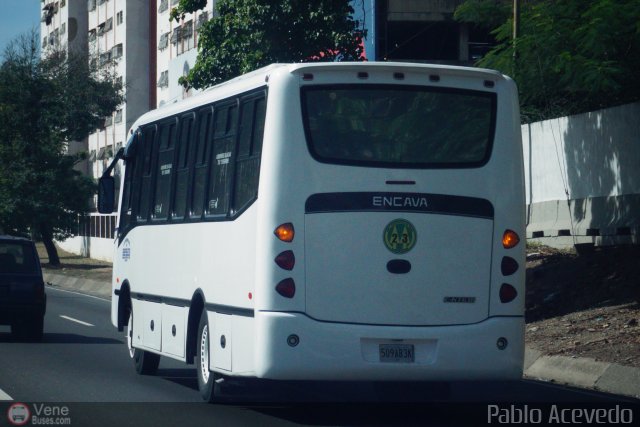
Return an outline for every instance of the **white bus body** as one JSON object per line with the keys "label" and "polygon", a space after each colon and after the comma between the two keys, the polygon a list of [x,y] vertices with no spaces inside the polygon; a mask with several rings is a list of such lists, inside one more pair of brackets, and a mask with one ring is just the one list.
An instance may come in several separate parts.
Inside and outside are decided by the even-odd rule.
{"label": "white bus body", "polygon": [[[112,323],[122,330],[133,319],[129,334],[133,359],[159,355],[207,365],[213,376],[223,375],[290,380],[444,380],[520,379],[523,365],[525,245],[516,236],[525,236],[523,171],[517,90],[512,80],[494,71],[459,67],[395,63],[275,64],[215,87],[195,97],[143,115],[132,127],[132,137],[126,148],[113,271]],[[282,224],[292,224],[293,241],[282,241],[273,231]],[[206,316],[205,350],[198,328],[202,311]],[[205,383],[208,372],[197,370]]]}

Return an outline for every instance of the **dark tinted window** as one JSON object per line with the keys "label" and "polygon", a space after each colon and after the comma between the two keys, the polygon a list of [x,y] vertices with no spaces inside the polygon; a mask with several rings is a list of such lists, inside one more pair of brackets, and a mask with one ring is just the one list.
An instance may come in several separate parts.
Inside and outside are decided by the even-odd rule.
{"label": "dark tinted window", "polygon": [[203,209],[206,190],[206,182],[209,162],[208,158],[211,151],[210,132],[210,127],[212,114],[212,110],[209,108],[198,113],[197,124],[196,129],[197,129],[195,153],[195,160],[191,201],[190,218],[200,218],[203,213]]}
{"label": "dark tinted window", "polygon": [[178,151],[175,194],[174,201],[173,218],[183,218],[185,215],[188,193],[189,163],[188,164],[191,143],[193,136],[193,132],[194,114],[182,117],[180,128],[180,136],[178,144]]}
{"label": "dark tinted window", "polygon": [[264,131],[265,111],[265,102],[264,98],[246,100],[241,104],[240,121],[239,146],[235,175],[235,190],[233,208],[233,213],[237,212],[257,197],[259,173],[260,167],[260,156]]}
{"label": "dark tinted window", "polygon": [[226,215],[228,211],[231,187],[231,171],[234,159],[235,139],[235,134],[237,123],[237,112],[238,108],[235,104],[214,109],[214,134],[213,149],[209,179],[209,188],[207,202],[205,207],[207,215]]}
{"label": "dark tinted window", "polygon": [[303,87],[302,92],[303,115],[308,145],[313,156],[323,162],[384,167],[468,167],[479,166],[487,161],[491,150],[495,119],[496,99],[493,93],[476,91],[436,89],[420,86],[370,85],[322,85]]}
{"label": "dark tinted window", "polygon": [[139,180],[140,184],[135,186],[135,190],[138,194],[139,203],[137,211],[137,222],[145,222],[149,216],[149,211],[152,195],[152,168],[155,163],[155,159],[158,153],[158,146],[155,142],[155,138],[156,128],[154,124],[143,129],[142,138],[142,166],[140,169],[141,176]]}
{"label": "dark tinted window", "polygon": [[173,119],[169,122],[162,123],[159,128],[159,150],[156,171],[154,207],[152,214],[152,218],[156,220],[166,219],[168,215],[170,205],[171,187],[171,183],[173,172],[174,151],[176,135],[176,121]]}
{"label": "dark tinted window", "polygon": [[0,242],[0,274],[13,274],[18,273],[22,274],[29,273],[36,273],[38,272],[36,260],[36,255],[32,244],[23,242]]}
{"label": "dark tinted window", "polygon": [[[136,157],[133,157],[125,161],[125,173],[121,208],[119,213],[120,217],[119,226],[120,231],[125,230],[129,227],[132,221],[132,194],[135,171]],[[132,146],[137,144],[137,133],[131,139],[130,143]]]}

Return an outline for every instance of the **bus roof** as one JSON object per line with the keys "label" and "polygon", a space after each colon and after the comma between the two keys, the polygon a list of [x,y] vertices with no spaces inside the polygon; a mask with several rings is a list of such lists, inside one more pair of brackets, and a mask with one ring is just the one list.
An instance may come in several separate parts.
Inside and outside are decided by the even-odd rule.
{"label": "bus roof", "polygon": [[140,125],[158,120],[168,116],[192,109],[211,102],[213,92],[216,92],[216,98],[224,98],[240,91],[250,90],[267,84],[269,76],[275,73],[318,72],[337,70],[345,71],[354,70],[388,69],[396,71],[416,71],[424,73],[430,73],[445,74],[450,76],[473,77],[497,81],[509,78],[494,70],[480,68],[434,64],[403,62],[316,62],[314,63],[275,63],[242,75],[208,88],[192,97],[171,103],[150,111],[144,114],[136,120],[131,129],[135,129]]}

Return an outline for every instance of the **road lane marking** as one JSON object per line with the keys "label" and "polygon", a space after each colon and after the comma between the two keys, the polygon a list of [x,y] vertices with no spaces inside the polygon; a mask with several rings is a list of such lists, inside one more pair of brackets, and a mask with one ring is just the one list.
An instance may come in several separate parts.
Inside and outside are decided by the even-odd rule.
{"label": "road lane marking", "polygon": [[1,389],[0,390],[0,401],[13,401],[13,398],[6,393]]}
{"label": "road lane marking", "polygon": [[87,326],[93,327],[95,325],[76,319],[64,315],[60,315],[61,318],[77,323]]}
{"label": "road lane marking", "polygon": [[110,303],[111,300],[106,298],[99,297],[78,292],[71,291],[58,288],[53,285],[50,285],[46,287],[46,291],[52,290],[50,291],[63,292],[73,294],[86,297],[91,298]]}

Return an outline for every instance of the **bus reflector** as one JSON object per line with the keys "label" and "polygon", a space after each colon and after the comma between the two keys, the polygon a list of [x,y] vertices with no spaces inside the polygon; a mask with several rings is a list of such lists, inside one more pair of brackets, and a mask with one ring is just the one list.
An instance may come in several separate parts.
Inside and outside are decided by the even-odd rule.
{"label": "bus reflector", "polygon": [[517,291],[513,286],[509,284],[503,283],[500,289],[499,295],[500,297],[500,301],[503,303],[507,303],[513,301],[517,296]]}
{"label": "bus reflector", "polygon": [[503,235],[502,242],[504,248],[509,249],[510,249],[516,246],[520,241],[520,239],[517,233],[511,230],[506,230]]}
{"label": "bus reflector", "polygon": [[278,266],[284,269],[289,271],[293,269],[295,264],[295,256],[292,250],[288,250],[283,252],[282,252],[276,256],[275,261]]}
{"label": "bus reflector", "polygon": [[285,223],[280,225],[275,229],[274,233],[278,239],[284,242],[289,242],[293,241],[295,233],[294,229],[293,224],[289,223]]}
{"label": "bus reflector", "polygon": [[292,298],[295,294],[295,284],[292,278],[287,278],[278,283],[275,288],[278,293],[282,296],[288,298]]}

